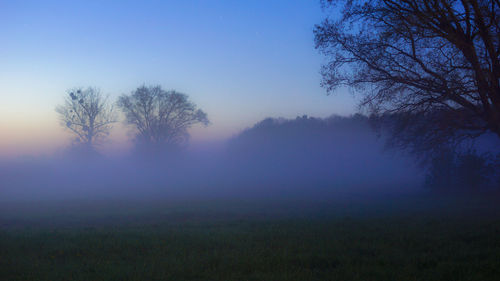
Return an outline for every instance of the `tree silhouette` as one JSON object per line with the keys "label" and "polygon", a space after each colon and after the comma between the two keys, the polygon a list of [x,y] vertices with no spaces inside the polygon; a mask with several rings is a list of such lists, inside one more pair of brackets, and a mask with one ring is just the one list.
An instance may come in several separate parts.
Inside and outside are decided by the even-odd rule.
{"label": "tree silhouette", "polygon": [[95,145],[104,138],[109,135],[112,125],[116,121],[113,108],[102,95],[98,89],[90,87],[86,89],[77,88],[68,92],[63,104],[56,107],[56,111],[59,115],[62,126],[72,132],[76,137],[77,143],[88,148],[94,148]]}
{"label": "tree silhouette", "polygon": [[174,91],[165,91],[159,86],[141,86],[134,91],[129,95],[122,95],[118,101],[118,105],[124,113],[126,117],[126,123],[132,126],[136,129],[136,141],[144,145],[161,148],[176,146],[184,144],[187,140],[189,136],[187,130],[193,125],[199,123],[206,125],[209,123],[206,113],[199,109],[194,103],[189,100],[187,95]]}
{"label": "tree silhouette", "polygon": [[362,104],[375,113],[395,113],[408,119],[397,125],[401,128],[414,126],[413,117],[425,116],[419,120],[427,120],[420,128],[432,133],[424,140],[430,143],[440,143],[446,140],[472,138],[491,132],[500,137],[500,0],[397,0],[323,0],[324,7],[341,6],[342,11],[340,18],[331,17],[315,27],[316,48],[329,58],[329,62],[322,67],[323,85],[330,93],[341,86],[348,86],[356,92],[364,93]]}
{"label": "tree silhouette", "polygon": [[463,190],[474,191],[490,187],[495,187],[495,158],[490,154],[481,154],[472,148],[457,152],[449,148],[444,148],[432,157],[426,177],[426,186],[436,190],[444,190],[448,189],[455,190],[459,189]]}

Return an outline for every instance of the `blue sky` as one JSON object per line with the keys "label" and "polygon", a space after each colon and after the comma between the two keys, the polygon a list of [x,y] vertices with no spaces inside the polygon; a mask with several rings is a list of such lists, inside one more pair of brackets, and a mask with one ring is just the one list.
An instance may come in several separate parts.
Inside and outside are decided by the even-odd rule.
{"label": "blue sky", "polygon": [[[188,94],[192,100],[208,113],[212,125],[206,128],[197,127],[191,130],[193,142],[212,141],[226,138],[268,116],[293,118],[298,115],[325,117],[334,113],[344,115],[355,112],[356,103],[349,94],[341,92],[329,97],[320,85],[320,68],[323,58],[314,48],[312,28],[325,17],[318,0],[212,1],[0,1],[0,152],[29,153],[52,150],[68,142],[69,136],[59,126],[54,109],[62,100],[66,89],[79,86],[97,86],[113,100],[121,94],[128,93],[141,84],[159,84],[168,89],[175,89]],[[128,136],[120,124],[113,132],[107,146],[120,147]]]}

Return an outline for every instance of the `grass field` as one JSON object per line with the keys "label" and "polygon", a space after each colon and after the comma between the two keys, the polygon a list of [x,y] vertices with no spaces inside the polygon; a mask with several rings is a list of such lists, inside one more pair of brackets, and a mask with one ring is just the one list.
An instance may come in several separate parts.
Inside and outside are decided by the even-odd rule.
{"label": "grass field", "polygon": [[456,209],[456,212],[420,211],[412,207],[404,209],[397,207],[386,209],[372,205],[360,211],[346,203],[340,204],[318,204],[298,202],[278,203],[224,202],[114,203],[104,202],[79,202],[27,204],[23,206],[4,204],[0,218],[0,280],[273,280],[500,280],[500,218],[497,213],[480,214],[475,207]]}

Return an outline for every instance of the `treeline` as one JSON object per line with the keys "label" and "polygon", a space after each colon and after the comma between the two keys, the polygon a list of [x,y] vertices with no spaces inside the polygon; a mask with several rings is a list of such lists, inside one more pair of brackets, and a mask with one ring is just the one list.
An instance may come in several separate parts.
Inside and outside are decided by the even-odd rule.
{"label": "treeline", "polygon": [[332,116],[325,119],[303,116],[292,119],[267,118],[238,134],[217,149],[200,151],[180,150],[175,151],[148,149],[147,159],[135,152],[121,158],[92,158],[88,161],[73,161],[81,156],[45,159],[12,163],[0,164],[0,194],[3,199],[56,198],[80,197],[133,198],[208,198],[212,197],[267,198],[335,198],[343,193],[382,197],[389,194],[421,191],[422,184],[433,190],[482,190],[493,187],[500,173],[498,167],[493,165],[479,149],[466,155],[467,150],[451,150],[441,154],[431,153],[424,170],[416,164],[417,157],[408,151],[386,148],[390,137],[387,132],[374,130],[372,117],[357,114],[349,117]]}
{"label": "treeline", "polygon": [[242,132],[229,141],[227,151],[236,162],[240,161],[239,165],[234,165],[244,170],[253,170],[260,178],[267,177],[283,182],[300,182],[306,186],[322,186],[334,189],[368,189],[376,187],[382,189],[393,188],[402,190],[416,186],[420,180],[419,172],[412,159],[400,153],[385,153],[383,139],[379,138],[369,122],[369,117],[357,114],[349,117],[333,116],[324,119],[304,116],[293,119],[273,118],[267,118]]}
{"label": "treeline", "polygon": [[360,193],[368,194],[372,197],[395,192],[414,192],[423,181],[411,159],[396,153],[384,153],[382,142],[371,128],[367,118],[361,115],[349,117],[332,117],[324,119],[304,116],[293,119],[268,118],[245,130],[226,142],[224,146],[216,149],[200,151],[186,149],[175,153],[163,151],[145,158],[134,153],[118,158],[99,158],[88,161],[74,161],[75,157],[49,159],[45,161],[21,162],[9,165],[0,171],[4,176],[0,177],[0,192],[3,198],[65,198],[69,197],[142,198],[219,198],[224,197],[277,199],[282,198],[335,198],[341,193],[355,194]]}
{"label": "treeline", "polygon": [[[425,186],[435,190],[475,190],[500,187],[500,151],[484,149],[479,142],[464,144],[468,131],[455,131],[442,138],[444,127],[432,121],[443,118],[444,111],[434,110],[420,115],[399,113],[367,116],[358,113],[349,117],[332,116],[324,119],[304,116],[293,119],[275,118],[266,118],[228,141],[226,160],[235,163],[233,174],[249,179],[248,171],[253,171],[256,176],[285,182],[296,179],[299,174],[302,181],[325,183],[335,178],[345,178],[354,172],[363,175],[359,178],[368,184],[373,174],[377,174],[379,183],[382,174],[388,177],[387,184],[394,180],[391,174],[400,173],[404,179],[412,168],[404,169],[393,165],[392,157],[398,157],[406,162],[406,166],[412,166],[412,161],[419,162],[425,171]],[[64,104],[57,108],[63,127],[74,133],[75,139],[71,151],[77,153],[79,157],[88,157],[96,153],[95,146],[108,136],[114,123],[118,121],[115,106],[124,114],[126,123],[133,132],[135,155],[156,160],[174,159],[180,148],[186,146],[189,136],[187,130],[194,124],[209,124],[207,114],[200,109],[184,94],[174,91],[165,91],[159,86],[143,86],[139,87],[130,94],[121,96],[113,104],[95,88],[69,90]],[[402,152],[383,155],[384,145],[388,148]],[[289,173],[298,174],[294,179]],[[408,157],[401,157],[405,152]],[[456,119],[448,118],[452,122]]]}
{"label": "treeline", "polygon": [[[429,189],[442,191],[500,189],[500,153],[496,136],[484,135],[472,142],[468,142],[458,137],[453,141],[436,143],[433,136],[426,136],[427,130],[418,131],[398,130],[405,118],[397,114],[369,117],[359,114],[348,117],[333,116],[323,119],[304,116],[294,119],[268,118],[243,132],[230,141],[229,151],[238,151],[246,161],[263,162],[256,166],[266,170],[270,167],[285,167],[292,172],[306,172],[314,170],[314,177],[319,172],[335,175],[346,173],[356,173],[361,178],[369,179],[371,174],[388,175],[401,172],[401,167],[397,167],[401,162],[390,161],[391,157],[406,159],[402,155],[408,156],[411,160],[405,163],[410,166],[416,162],[424,172],[424,185]],[[430,121],[422,116],[421,121]],[[412,117],[413,122],[417,119]]]}

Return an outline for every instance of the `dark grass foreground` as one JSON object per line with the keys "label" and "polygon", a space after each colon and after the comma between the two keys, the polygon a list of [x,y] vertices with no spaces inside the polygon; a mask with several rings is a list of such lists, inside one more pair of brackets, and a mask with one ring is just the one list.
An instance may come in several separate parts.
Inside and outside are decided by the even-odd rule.
{"label": "dark grass foreground", "polygon": [[[193,208],[173,207],[154,216],[140,208],[128,208],[119,216],[120,208],[103,214],[99,206],[85,215],[69,213],[66,208],[48,210],[45,217],[38,211],[37,224],[24,213],[7,219],[8,210],[4,210],[3,225],[0,234],[0,280],[233,280],[499,280],[500,274],[500,219],[493,217],[464,216],[460,214],[436,216],[429,213],[414,214],[407,212],[401,214],[364,216],[345,214],[332,216],[295,214],[288,216],[277,214],[282,208],[276,208],[276,213],[250,213],[239,207],[212,208],[193,206]],[[60,213],[60,217],[54,217],[54,212]]]}

